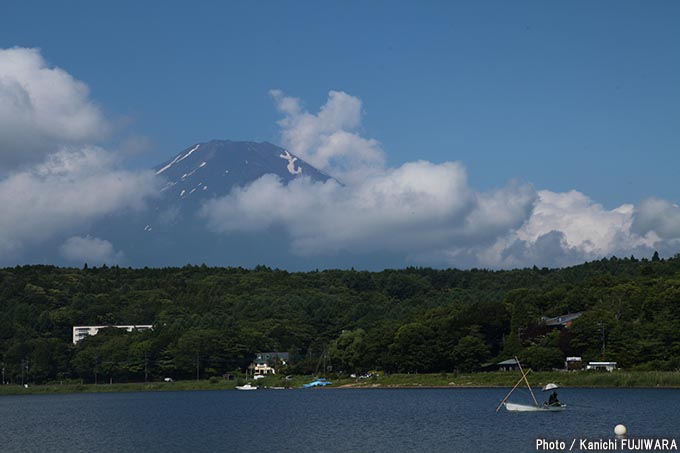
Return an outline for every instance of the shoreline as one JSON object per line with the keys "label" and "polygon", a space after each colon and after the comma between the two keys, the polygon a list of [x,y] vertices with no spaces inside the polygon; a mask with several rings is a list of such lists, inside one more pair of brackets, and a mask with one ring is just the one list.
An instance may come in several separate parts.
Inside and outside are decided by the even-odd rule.
{"label": "shoreline", "polygon": [[[444,386],[391,385],[363,386],[341,385],[342,386],[327,387],[324,389],[360,389],[364,390],[395,389],[498,389],[503,388],[505,389],[513,387],[510,385],[466,385]],[[640,389],[680,389],[680,386],[626,386],[604,385],[561,385],[557,388],[601,388]],[[531,389],[538,389],[542,386],[535,385]]]}
{"label": "shoreline", "polygon": [[[8,391],[0,390],[0,398],[12,396],[47,395],[91,394],[96,393],[143,393],[152,392],[229,391],[238,391],[237,389],[221,387],[216,388],[196,387],[170,388],[145,388],[134,386],[134,388],[121,388],[117,385],[104,384],[92,385],[86,385],[87,388],[75,389],[71,388],[45,389],[52,386],[36,385],[26,389],[18,387]],[[312,391],[355,390],[457,390],[494,389],[507,389],[513,386],[493,385],[430,386],[396,385],[355,386],[345,384],[340,386],[332,386],[314,389],[305,389],[301,387],[294,387],[282,389],[273,389],[265,387],[258,388],[259,391],[306,390]],[[680,386],[614,386],[574,385],[568,386],[559,386],[564,389],[617,389],[680,390]],[[533,386],[534,390],[540,389],[540,386]]]}
{"label": "shoreline", "polygon": [[[462,374],[451,373],[441,374],[401,374],[383,375],[366,380],[358,380],[346,378],[329,378],[334,384],[321,389],[360,389],[364,390],[383,389],[459,389],[508,388],[513,386],[517,380],[518,372],[490,372]],[[91,384],[71,383],[31,384],[26,388],[18,384],[10,384],[0,385],[0,396],[11,395],[88,393],[183,391],[235,390],[236,385],[244,384],[244,380],[226,380],[213,378],[198,381],[192,380],[168,382],[143,382]],[[549,383],[553,382],[564,388],[611,388],[680,389],[680,371],[666,372],[644,371],[617,371],[610,373],[578,371],[574,372],[553,371],[533,373],[532,387],[538,388]],[[296,376],[289,380],[278,375],[268,377],[254,383],[264,391],[268,387],[286,387],[286,389],[297,389],[314,378],[310,376]]]}

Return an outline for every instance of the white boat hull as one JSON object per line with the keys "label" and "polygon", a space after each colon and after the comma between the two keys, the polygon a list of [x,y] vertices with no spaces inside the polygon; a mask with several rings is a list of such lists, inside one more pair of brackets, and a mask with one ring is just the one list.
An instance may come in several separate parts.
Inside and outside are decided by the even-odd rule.
{"label": "white boat hull", "polygon": [[[556,393],[551,394],[551,400],[556,402],[558,404],[548,405],[548,403],[543,403],[543,405],[539,405],[527,377],[531,369],[524,370],[521,366],[517,357],[515,357],[515,361],[522,375],[515,385],[503,399],[496,409],[497,413],[503,405],[504,405],[508,411],[519,412],[557,412],[566,410],[566,405],[557,402]],[[506,401],[522,382],[525,383],[531,395],[535,405],[510,403]],[[545,389],[554,389],[559,387],[556,384],[553,383],[546,385]]]}
{"label": "white boat hull", "polygon": [[247,391],[256,390],[259,388],[255,386],[251,386],[250,384],[245,384],[247,385],[239,386],[235,386],[236,390]]}
{"label": "white boat hull", "polygon": [[529,405],[510,403],[506,402],[504,405],[508,411],[519,412],[540,412],[544,411],[549,412],[557,412],[566,410],[566,405],[550,406],[539,406]]}

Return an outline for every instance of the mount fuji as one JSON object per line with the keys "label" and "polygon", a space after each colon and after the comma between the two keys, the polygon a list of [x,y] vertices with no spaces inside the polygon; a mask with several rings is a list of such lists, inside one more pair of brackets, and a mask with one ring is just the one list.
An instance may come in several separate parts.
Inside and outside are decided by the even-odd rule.
{"label": "mount fuji", "polygon": [[296,178],[307,177],[315,181],[327,181],[330,177],[287,150],[267,142],[213,140],[208,142],[194,144],[153,168],[161,188],[158,197],[148,202],[147,210],[140,212],[113,215],[97,223],[87,234],[110,241],[124,256],[123,264],[137,266],[160,266],[207,263],[213,265],[228,265],[251,266],[262,264],[285,267],[307,267],[303,258],[292,256],[285,232],[274,230],[252,234],[248,233],[216,234],[207,229],[198,211],[207,200],[228,195],[233,188],[246,186],[266,174],[275,174],[285,185]]}
{"label": "mount fuji", "polygon": [[[283,185],[307,177],[314,182],[326,182],[334,179],[297,156],[294,152],[267,142],[213,140],[207,142],[195,143],[148,170],[156,180],[155,196],[147,197],[144,205],[137,209],[114,210],[96,220],[86,220],[23,251],[19,263],[73,266],[99,266],[103,264],[137,267],[160,267],[192,265],[251,267],[262,265],[294,271],[339,268],[378,269],[401,267],[413,264],[399,252],[367,250],[336,250],[308,255],[297,253],[290,230],[276,225],[251,231],[216,232],[205,213],[212,201],[229,195],[234,189],[246,187],[265,175],[275,175]],[[18,262],[6,261],[10,266]]]}
{"label": "mount fuji", "polygon": [[326,181],[330,177],[284,149],[267,142],[258,143],[252,142],[238,142],[223,140],[214,140],[209,142],[195,144],[179,153],[173,158],[155,167],[156,175],[166,181],[163,188],[162,205],[175,205],[185,210],[187,206],[196,206],[210,198],[227,195],[232,188],[249,184],[266,174],[275,174],[286,184],[297,177],[306,176],[319,181]]}

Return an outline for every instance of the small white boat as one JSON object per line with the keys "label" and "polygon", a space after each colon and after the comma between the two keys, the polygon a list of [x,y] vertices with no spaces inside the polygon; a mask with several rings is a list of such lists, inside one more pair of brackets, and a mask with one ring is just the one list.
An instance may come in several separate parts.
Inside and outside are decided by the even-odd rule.
{"label": "small white boat", "polygon": [[[530,373],[531,369],[524,370],[521,365],[517,357],[514,357],[521,373],[521,377],[515,385],[500,403],[496,410],[497,413],[501,407],[505,406],[506,410],[514,412],[557,412],[566,410],[567,405],[560,403],[557,399],[556,391],[551,397],[549,401],[540,405],[526,376]],[[510,396],[524,381],[531,395],[534,404],[521,404],[506,402]],[[555,383],[549,383],[543,388],[543,392],[559,388]]]}
{"label": "small white boat", "polygon": [[238,386],[234,387],[238,390],[248,391],[251,390],[257,390],[258,388],[257,386],[253,386],[249,383],[241,386]]}
{"label": "small white boat", "polygon": [[543,411],[554,412],[563,411],[566,409],[566,405],[562,404],[556,405],[549,405],[545,404],[541,406],[530,405],[511,403],[505,402],[504,404],[506,409],[509,411],[520,412],[538,412]]}

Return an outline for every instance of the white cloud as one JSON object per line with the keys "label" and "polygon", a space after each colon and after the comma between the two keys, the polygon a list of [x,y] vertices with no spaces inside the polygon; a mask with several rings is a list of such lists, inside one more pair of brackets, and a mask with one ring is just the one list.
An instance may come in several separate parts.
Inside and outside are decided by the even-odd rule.
{"label": "white cloud", "polygon": [[359,254],[373,251],[405,254],[415,260],[430,264],[433,260],[453,265],[450,258],[468,254],[475,248],[488,247],[524,224],[529,217],[536,198],[535,190],[526,184],[512,183],[503,189],[482,194],[468,186],[466,171],[461,164],[454,162],[436,164],[424,161],[410,162],[396,168],[384,168],[384,154],[377,141],[361,137],[357,131],[361,122],[361,100],[342,92],[331,91],[327,102],[316,115],[305,112],[298,99],[286,96],[274,89],[271,93],[284,117],[280,122],[284,144],[299,156],[342,181],[314,182],[307,178],[299,178],[286,185],[273,175],[267,175],[245,187],[235,189],[227,196],[211,200],[203,206],[201,213],[211,230],[227,234],[236,231],[256,231],[268,228],[284,228],[291,237],[290,248],[295,253],[305,255],[348,251]]}
{"label": "white cloud", "polygon": [[519,239],[532,242],[536,241],[539,237],[552,231],[559,231],[564,233],[564,240],[567,247],[578,249],[593,256],[604,256],[626,247],[641,245],[652,246],[651,242],[631,233],[631,227],[634,209],[633,205],[625,204],[613,210],[607,210],[601,205],[595,202],[582,193],[573,190],[565,193],[557,193],[542,189],[539,193],[539,200],[530,219],[517,234]]}
{"label": "white cloud", "polygon": [[271,94],[279,110],[285,116],[278,123],[281,127],[282,144],[294,154],[318,168],[333,176],[344,183],[356,183],[373,174],[378,173],[384,168],[385,156],[377,140],[362,138],[357,131],[361,124],[361,100],[342,91],[330,91],[326,103],[317,114],[311,114],[302,107],[299,99],[286,96],[279,90],[271,90]]}
{"label": "white cloud", "polygon": [[66,240],[59,248],[60,254],[69,261],[98,265],[107,264],[118,264],[123,258],[123,253],[115,250],[112,243],[106,240],[95,238],[90,236],[82,237],[75,236]]}
{"label": "white cloud", "polygon": [[89,98],[88,87],[60,68],[49,67],[38,49],[18,48],[0,49],[0,174],[20,165],[37,162],[63,145],[75,145],[95,142],[107,134],[110,127],[100,110]]}
{"label": "white cloud", "polygon": [[[110,126],[98,107],[90,100],[88,87],[62,69],[48,66],[38,49],[13,48],[0,50],[0,207],[0,255],[4,261],[15,262],[24,249],[39,246],[49,240],[79,233],[104,216],[129,209],[139,211],[147,200],[158,192],[157,183],[152,172],[123,171],[115,154],[90,145],[110,133]],[[106,241],[95,238],[74,236],[61,246],[62,256],[72,259],[79,259],[89,254],[93,260],[105,259],[113,263],[123,257]],[[139,147],[141,141],[137,140],[125,147]]]}
{"label": "white cloud", "polygon": [[323,183],[301,178],[285,185],[273,175],[268,175],[245,187],[235,189],[229,195],[206,202],[201,212],[211,230],[219,232],[257,231],[269,228],[283,228],[289,233],[291,250],[298,254],[326,254],[342,250],[360,254],[375,251],[404,254],[415,263],[427,265],[503,268],[530,266],[566,266],[606,256],[650,255],[654,249],[669,250],[680,242],[680,207],[661,200],[647,200],[637,208],[627,203],[610,211],[577,190],[559,193],[546,190],[536,191],[526,184],[512,183],[500,190],[482,194],[468,186],[465,170],[459,163],[434,164],[422,161],[407,163],[398,168],[384,168],[384,154],[377,141],[361,137],[357,131],[361,124],[361,100],[346,93],[331,91],[327,102],[316,115],[308,113],[297,99],[275,90],[271,93],[284,117],[280,122],[284,144],[304,159],[339,179],[343,184],[330,180]]}
{"label": "white cloud", "polygon": [[626,256],[632,254],[647,255],[658,245],[659,237],[652,231],[634,232],[632,226],[635,220],[635,210],[633,205],[625,204],[615,209],[608,210],[585,195],[577,191],[559,193],[543,190],[538,192],[538,201],[526,222],[518,229],[503,237],[499,238],[492,247],[476,251],[477,263],[488,266],[505,268],[534,265],[545,266],[566,266],[611,255]]}
{"label": "white cloud", "polygon": [[57,235],[81,230],[94,221],[108,214],[128,209],[139,210],[145,206],[145,200],[157,194],[159,190],[153,171],[135,172],[119,169],[114,155],[99,148],[87,147],[75,150],[63,150],[48,157],[44,162],[29,169],[14,172],[0,182],[0,204],[2,211],[0,218],[0,256],[19,252],[23,247],[38,244]]}
{"label": "white cloud", "polygon": [[[385,154],[377,140],[361,136],[362,101],[342,91],[330,91],[326,103],[315,113],[308,112],[299,100],[272,89],[271,94],[283,118],[279,121],[282,143],[294,154],[338,179],[319,183],[303,176],[286,185],[272,174],[206,203],[200,211],[210,229],[222,233],[282,228],[289,234],[291,251],[302,256],[347,251],[355,253],[386,252],[403,255],[415,264],[472,267],[564,266],[612,255],[647,255],[656,249],[670,253],[680,245],[680,207],[664,200],[650,198],[636,207],[626,204],[610,211],[580,192],[535,191],[529,184],[511,183],[497,191],[481,192],[469,186],[465,169],[459,162],[432,163],[424,161],[408,162],[397,168],[385,168]],[[25,248],[69,237],[59,248],[62,257],[72,261],[118,263],[124,255],[105,239],[83,236],[89,225],[113,213],[143,209],[146,200],[160,193],[153,172],[121,171],[116,155],[89,145],[105,136],[111,128],[97,106],[89,98],[88,87],[60,68],[49,67],[37,49],[0,49],[0,173],[6,176],[0,180],[0,257],[10,263]],[[148,147],[148,139],[134,136],[122,145],[122,154],[136,152]],[[161,224],[176,222],[180,212],[172,207],[161,215]]]}
{"label": "white cloud", "polygon": [[654,232],[661,238],[671,240],[680,239],[680,207],[665,200],[654,198],[650,198],[643,201],[637,208],[635,214],[635,220],[632,226],[633,230],[641,234],[649,232]]}
{"label": "white cloud", "polygon": [[266,175],[246,187],[233,190],[230,195],[207,202],[201,212],[213,231],[227,233],[235,231],[255,231],[273,227],[284,227],[291,237],[291,249],[297,254],[315,254],[346,250],[358,253],[380,250],[418,255],[438,249],[444,245],[487,242],[508,231],[521,225],[531,208],[534,198],[534,191],[527,185],[513,185],[491,194],[479,194],[468,188],[465,169],[458,163],[434,164],[419,160],[371,177],[358,184],[343,186],[333,180],[314,182],[307,178],[299,178],[285,186],[275,175]]}

